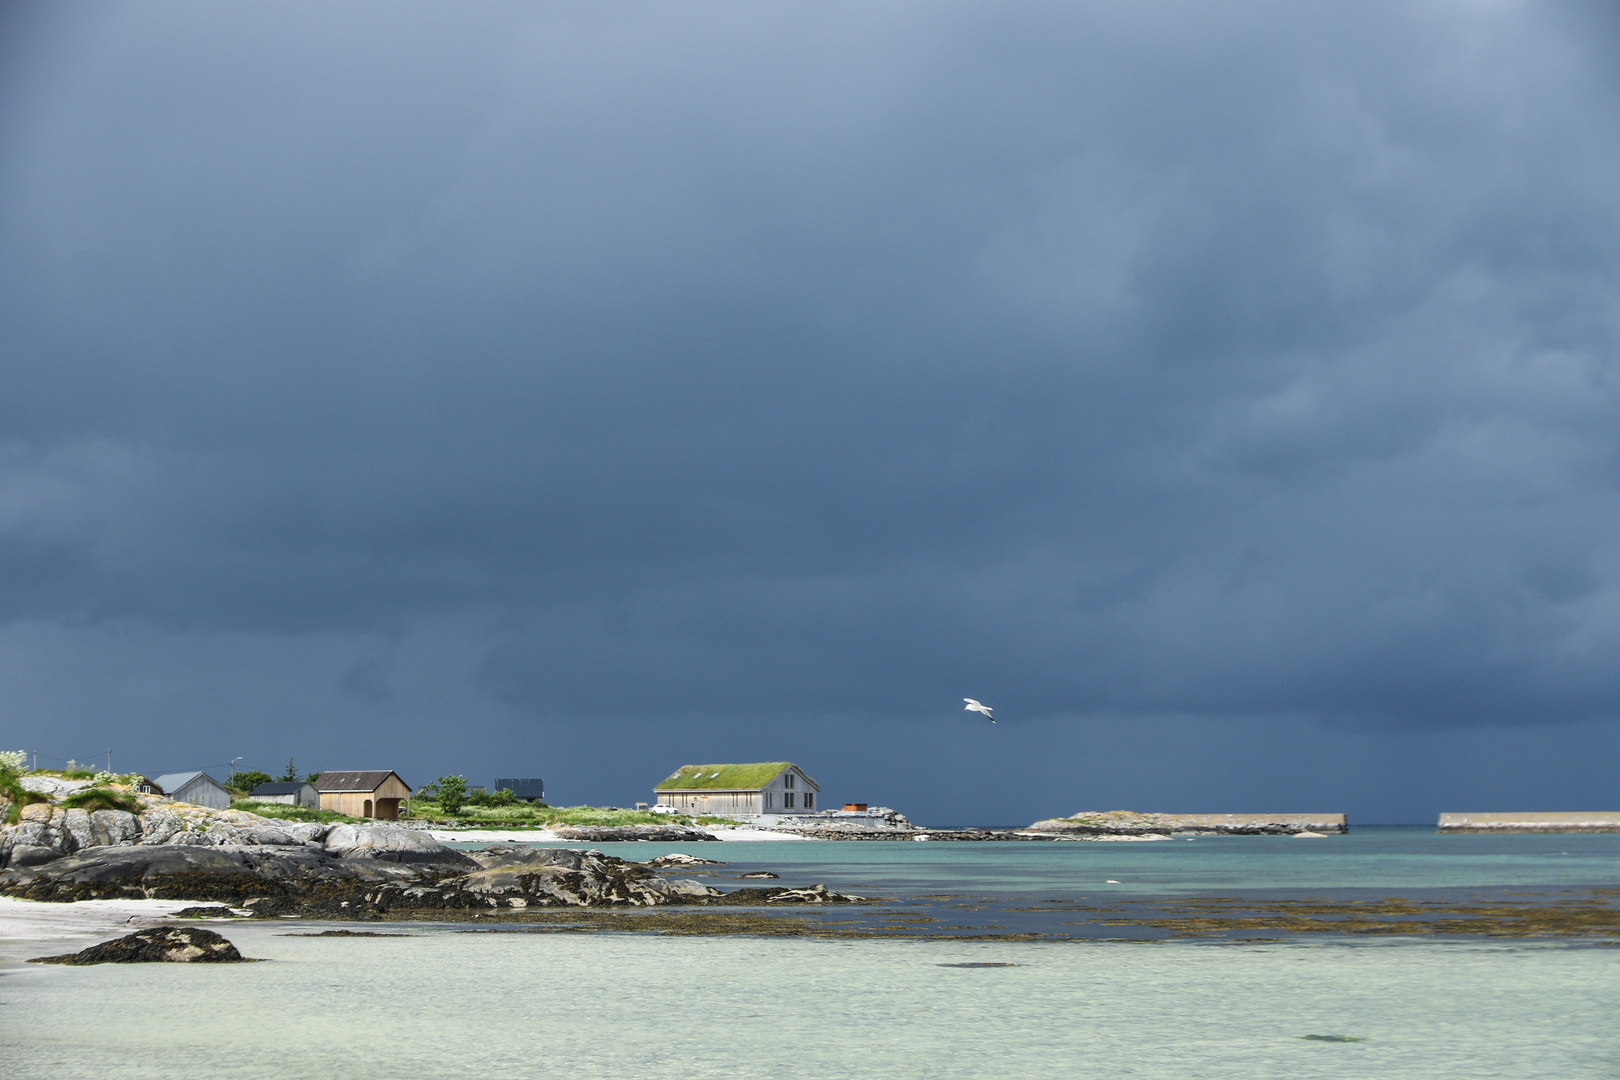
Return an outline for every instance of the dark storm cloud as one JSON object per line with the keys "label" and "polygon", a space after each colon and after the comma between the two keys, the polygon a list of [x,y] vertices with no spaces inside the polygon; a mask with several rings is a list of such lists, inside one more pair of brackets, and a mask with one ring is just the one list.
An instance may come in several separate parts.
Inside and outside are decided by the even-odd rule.
{"label": "dark storm cloud", "polygon": [[1605,16],[1574,5],[863,5],[119,7],[18,21],[38,45],[0,104],[0,617],[199,633],[348,634],[360,642],[340,686],[366,701],[390,699],[394,642],[423,620],[472,615],[485,692],[522,710],[569,717],[926,715],[970,692],[1015,715],[1304,716],[1406,724],[1539,721],[1614,715],[1620,696],[1620,430],[1615,383],[1620,135]]}

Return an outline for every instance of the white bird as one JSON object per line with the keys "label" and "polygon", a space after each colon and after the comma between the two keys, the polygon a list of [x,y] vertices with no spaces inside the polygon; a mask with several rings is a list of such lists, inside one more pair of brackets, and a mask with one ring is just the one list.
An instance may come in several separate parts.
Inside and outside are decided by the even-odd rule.
{"label": "white bird", "polygon": [[984,705],[975,699],[967,698],[963,698],[966,703],[964,711],[973,711],[981,713],[993,724],[995,723],[992,713],[992,708]]}

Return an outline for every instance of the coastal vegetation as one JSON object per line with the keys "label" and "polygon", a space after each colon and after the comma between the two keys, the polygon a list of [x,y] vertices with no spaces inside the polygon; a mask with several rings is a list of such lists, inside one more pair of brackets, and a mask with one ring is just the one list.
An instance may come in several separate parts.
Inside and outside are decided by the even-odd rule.
{"label": "coastal vegetation", "polygon": [[[586,806],[552,807],[542,803],[524,803],[507,792],[481,793],[474,791],[452,810],[443,802],[422,796],[420,791],[410,804],[410,818],[428,821],[454,822],[475,827],[481,826],[545,828],[559,826],[694,825],[723,825],[736,824],[731,819],[708,816],[658,814],[641,810]],[[433,791],[433,785],[427,785],[421,791]]]}
{"label": "coastal vegetation", "polygon": [[109,810],[119,810],[129,813],[139,813],[142,808],[140,803],[129,791],[100,786],[94,786],[70,794],[61,800],[59,805],[67,809],[82,809],[90,811]]}
{"label": "coastal vegetation", "polygon": [[31,803],[48,801],[45,796],[24,789],[20,782],[27,756],[23,751],[0,752],[0,798],[6,802],[5,819],[6,824],[18,824],[24,806]]}
{"label": "coastal vegetation", "polygon": [[356,823],[362,820],[338,812],[314,809],[298,805],[258,801],[238,798],[232,800],[231,809],[250,813],[267,818],[304,823],[315,822],[330,824]]}

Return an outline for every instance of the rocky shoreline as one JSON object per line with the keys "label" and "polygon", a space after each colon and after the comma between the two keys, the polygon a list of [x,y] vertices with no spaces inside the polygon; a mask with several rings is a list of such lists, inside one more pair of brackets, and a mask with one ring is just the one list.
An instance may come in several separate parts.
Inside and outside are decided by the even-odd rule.
{"label": "rocky shoreline", "polygon": [[[391,917],[430,917],[433,912],[550,907],[841,903],[860,899],[815,887],[718,890],[691,880],[665,878],[652,867],[587,850],[498,843],[471,854],[448,848],[426,832],[389,823],[344,824],[288,823],[238,811],[214,810],[108,786],[107,796],[137,810],[72,808],[59,804],[83,786],[51,785],[30,777],[45,800],[22,807],[18,823],[0,829],[0,895],[39,901],[166,899],[225,905],[237,916],[357,919]],[[697,830],[663,825],[628,827],[623,839],[713,840]],[[604,831],[579,828],[568,831],[583,840]]]}

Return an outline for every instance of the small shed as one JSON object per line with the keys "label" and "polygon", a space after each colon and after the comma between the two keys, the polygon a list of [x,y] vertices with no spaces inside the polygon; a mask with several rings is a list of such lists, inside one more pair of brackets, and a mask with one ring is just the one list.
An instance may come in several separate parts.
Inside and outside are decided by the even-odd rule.
{"label": "small shed", "polygon": [[680,811],[699,814],[789,814],[815,811],[819,785],[791,761],[763,763],[694,765],[684,766],[654,788],[658,804],[673,807]]}
{"label": "small shed", "polygon": [[189,771],[161,775],[152,780],[152,785],[158,793],[174,800],[217,809],[229,809],[232,799],[230,792],[221,784],[203,771]]}
{"label": "small shed", "polygon": [[543,779],[537,778],[529,779],[496,779],[492,791],[509,790],[518,800],[526,802],[538,802],[544,800],[544,784]]}
{"label": "small shed", "polygon": [[402,810],[408,811],[411,788],[393,771],[326,771],[313,783],[319,794],[320,809],[334,811],[355,817],[393,820],[401,817]]}
{"label": "small shed", "polygon": [[302,806],[313,809],[319,808],[320,800],[319,794],[314,785],[304,781],[276,782],[260,784],[251,791],[250,796],[254,801]]}

